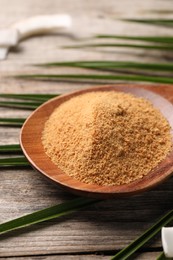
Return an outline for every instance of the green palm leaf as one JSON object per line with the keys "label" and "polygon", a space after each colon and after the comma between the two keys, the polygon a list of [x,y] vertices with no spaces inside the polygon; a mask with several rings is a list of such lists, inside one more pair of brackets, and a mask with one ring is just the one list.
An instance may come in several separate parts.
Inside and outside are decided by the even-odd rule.
{"label": "green palm leaf", "polygon": [[20,126],[18,127],[22,126],[25,120],[24,118],[0,118],[0,126]]}
{"label": "green palm leaf", "polygon": [[170,258],[167,258],[163,252],[162,252],[159,257],[158,256],[156,260],[170,260]]}
{"label": "green palm leaf", "polygon": [[173,71],[173,64],[169,63],[142,63],[138,62],[120,61],[74,61],[70,62],[53,62],[49,63],[39,64],[36,66],[53,67],[77,67],[81,68],[98,69],[115,69],[119,68],[126,69],[139,69],[157,71]]}
{"label": "green palm leaf", "polygon": [[9,101],[0,101],[0,107],[16,108],[24,109],[28,109],[30,110],[35,109],[40,105],[44,102],[39,101],[41,102],[37,101],[38,102],[34,101],[36,102],[25,102]]}
{"label": "green palm leaf", "polygon": [[173,19],[123,19],[123,21],[132,22],[138,23],[142,23],[152,25],[167,26],[172,27],[173,25]]}
{"label": "green palm leaf", "polygon": [[69,49],[74,48],[89,48],[87,47],[96,48],[101,47],[103,48],[118,47],[138,49],[156,50],[171,51],[173,51],[173,46],[168,44],[162,45],[151,45],[135,44],[115,43],[111,43],[107,42],[105,43],[98,43],[88,44],[74,45],[64,46],[63,48]]}
{"label": "green palm leaf", "polygon": [[100,200],[96,200],[88,198],[77,198],[61,204],[54,206],[41,210],[35,212],[21,217],[4,223],[0,225],[0,234],[9,232],[10,231],[25,227],[31,225],[45,221],[47,221],[53,219],[70,214],[78,210],[97,202]]}
{"label": "green palm leaf", "polygon": [[7,153],[19,153],[19,152],[23,153],[19,144],[12,144],[8,145],[0,145],[0,154]]}
{"label": "green palm leaf", "polygon": [[42,102],[43,100],[43,102],[48,100],[49,99],[59,95],[60,94],[14,94],[10,93],[12,94],[7,94],[1,93],[0,96],[0,98],[16,99],[25,100],[40,101]]}
{"label": "green palm leaf", "polygon": [[10,167],[14,166],[16,167],[23,166],[21,167],[28,166],[30,165],[26,158],[23,156],[19,157],[15,157],[7,158],[1,158],[0,161],[0,165],[1,169],[3,167]]}
{"label": "green palm leaf", "polygon": [[168,84],[172,84],[173,82],[173,78],[167,77],[154,76],[134,75],[119,75],[93,74],[88,74],[90,75],[84,74],[31,74],[29,75],[19,75],[16,77],[21,78],[29,79],[44,80],[53,80],[57,81],[64,80],[74,80],[80,82],[79,80],[89,80],[96,81],[100,80],[104,82],[103,83],[110,81],[130,81],[141,82],[139,81],[148,82],[163,83]]}
{"label": "green palm leaf", "polygon": [[160,36],[131,36],[115,35],[96,35],[95,38],[104,39],[119,39],[126,40],[139,41],[150,42],[166,44],[173,44],[173,37],[164,36],[158,37]]}

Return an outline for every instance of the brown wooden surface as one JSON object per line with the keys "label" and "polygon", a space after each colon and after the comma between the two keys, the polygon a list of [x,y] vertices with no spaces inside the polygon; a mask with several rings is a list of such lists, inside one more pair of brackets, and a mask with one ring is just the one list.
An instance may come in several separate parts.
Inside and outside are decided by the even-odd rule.
{"label": "brown wooden surface", "polygon": [[[25,230],[2,236],[0,242],[0,258],[5,259],[56,259],[109,259],[118,250],[127,245],[149,227],[164,214],[172,209],[173,191],[173,177],[163,184],[143,194],[127,199],[110,200],[100,203],[67,217],[34,226]],[[104,0],[97,1],[69,0],[65,1],[61,0],[12,0],[0,0],[0,29],[12,23],[34,15],[57,13],[68,13],[72,15],[74,22],[73,30],[78,36],[83,37],[97,33],[145,35],[172,35],[172,29],[163,27],[159,28],[154,26],[140,25],[133,23],[125,23],[114,18],[172,18],[172,1],[166,0],[147,0],[143,1],[135,0],[108,1]],[[13,79],[9,76],[21,73],[43,72],[64,73],[81,72],[81,69],[60,68],[42,69],[30,66],[34,63],[54,61],[81,60],[130,60],[160,62],[169,60],[173,57],[165,52],[141,50],[130,50],[120,48],[115,51],[109,50],[103,52],[91,50],[60,49],[59,46],[77,43],[67,34],[65,35],[55,35],[36,37],[20,43],[19,47],[11,52],[7,60],[0,63],[0,93],[66,93],[91,86],[90,82],[81,84],[63,82],[57,83],[39,82]],[[31,168],[18,169],[0,169],[0,223],[25,214],[69,200],[74,196],[51,184]],[[159,234],[153,241],[145,246],[142,254],[138,255],[137,259],[156,259],[162,250]],[[18,143],[20,128],[0,127],[0,144]],[[27,117],[32,111],[0,108],[0,117]],[[172,87],[166,85],[162,90],[162,95],[173,101]],[[161,89],[156,83],[155,91],[160,93]]]}

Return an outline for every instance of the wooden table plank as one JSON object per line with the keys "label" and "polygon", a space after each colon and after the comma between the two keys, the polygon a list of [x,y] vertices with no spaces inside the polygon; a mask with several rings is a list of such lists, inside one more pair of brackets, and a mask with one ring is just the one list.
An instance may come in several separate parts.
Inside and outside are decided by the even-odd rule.
{"label": "wooden table plank", "polygon": [[[1,237],[0,246],[0,257],[8,259],[44,259],[82,259],[110,259],[110,252],[118,250],[127,245],[160,217],[172,208],[173,191],[172,190],[173,178],[156,188],[139,196],[127,199],[111,200],[93,205],[93,206],[67,217],[34,226],[22,231],[17,231]],[[128,17],[135,18],[156,17],[165,17],[160,13],[152,13],[151,10],[171,10],[171,2],[159,0],[133,1],[124,0],[118,1],[112,0],[108,1],[104,0],[96,1],[89,0],[85,1],[81,0],[68,1],[58,0],[36,0],[13,0],[10,4],[5,0],[0,0],[0,28],[33,15],[60,12],[67,12],[73,16],[74,23],[73,32],[80,37],[98,33],[145,35],[171,35],[172,31],[170,29],[144,25],[138,25],[134,23],[127,23],[114,19]],[[70,50],[59,48],[63,45],[76,43],[69,35],[55,35],[36,37],[20,43],[19,48],[10,53],[8,59],[0,63],[0,93],[65,93],[90,86],[90,83],[80,84],[64,82],[57,83],[53,82],[41,82],[18,80],[9,76],[22,73],[55,72],[61,73],[80,72],[83,70],[64,68],[47,70],[31,66],[30,64],[41,62],[76,60],[102,60],[130,60],[134,59],[138,61],[157,61],[170,59],[165,52],[149,52],[145,50],[129,51],[122,49],[102,51],[86,50]],[[34,211],[69,200],[74,197],[47,182],[40,175],[30,168],[26,169],[0,169],[0,223]],[[17,143],[19,138],[19,128],[0,127],[0,144]],[[135,259],[155,259],[161,251],[160,234],[156,240],[144,247],[145,254]],[[0,117],[27,117],[31,111],[0,108]],[[165,96],[172,101],[172,88],[164,86],[169,89],[161,94],[169,93]],[[95,255],[94,252],[101,252],[105,255]],[[168,13],[167,18],[172,17]],[[151,250],[155,252],[146,252]]]}
{"label": "wooden table plank", "polygon": [[[106,256],[99,254],[101,255],[91,254],[85,255],[87,254],[83,255],[70,255],[72,256],[66,255],[52,256],[50,255],[46,257],[45,255],[43,259],[43,256],[35,256],[34,259],[40,260],[44,259],[45,260],[57,260],[55,259],[61,260],[65,260],[63,259],[70,260],[110,260],[111,254],[110,256]],[[159,257],[160,252],[156,251],[157,252],[153,252],[145,253],[135,256],[135,260],[155,260],[158,255]],[[33,257],[20,257],[20,260],[26,260],[33,259]],[[11,257],[7,257],[6,260],[11,260]],[[19,259],[18,257],[14,257],[13,260],[15,260]]]}
{"label": "wooden table plank", "polygon": [[[127,245],[149,227],[157,219],[172,208],[172,190],[173,178],[156,189],[135,197],[127,199],[109,200],[95,205],[77,213],[67,217],[45,223],[40,224],[22,231],[16,231],[11,234],[3,235],[0,245],[0,256],[29,255],[33,252],[33,254],[53,254],[72,252],[89,252],[113,250],[117,250]],[[32,170],[19,170],[14,172],[13,170],[6,170],[2,175],[3,185],[1,192],[1,212],[5,212],[1,216],[2,221],[26,214],[27,213],[68,200],[72,196],[50,184],[37,173]],[[151,246],[157,248],[160,244],[160,237]]]}

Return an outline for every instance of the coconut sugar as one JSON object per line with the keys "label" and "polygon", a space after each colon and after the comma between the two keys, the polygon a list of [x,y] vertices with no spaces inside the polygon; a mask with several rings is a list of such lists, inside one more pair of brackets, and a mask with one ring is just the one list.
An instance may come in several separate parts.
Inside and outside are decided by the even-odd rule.
{"label": "coconut sugar", "polygon": [[132,182],[143,177],[154,168],[164,159],[171,149],[171,137],[169,124],[159,110],[155,108],[148,100],[124,93],[112,91],[99,91],[86,93],[72,98],[65,102],[55,109],[46,122],[42,136],[42,142],[46,153],[51,159],[63,172],[80,181],[88,184],[109,185],[120,185]]}

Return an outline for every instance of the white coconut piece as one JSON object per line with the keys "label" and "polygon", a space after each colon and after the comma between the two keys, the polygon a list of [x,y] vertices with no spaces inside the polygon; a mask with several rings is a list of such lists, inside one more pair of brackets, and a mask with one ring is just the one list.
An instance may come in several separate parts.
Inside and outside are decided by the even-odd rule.
{"label": "white coconut piece", "polygon": [[19,33],[17,29],[13,28],[8,28],[10,29],[1,29],[0,32],[0,46],[7,47],[14,46],[18,43],[19,39]]}
{"label": "white coconut piece", "polygon": [[172,258],[173,256],[173,227],[163,227],[161,233],[162,240],[162,244],[165,256],[169,258]]}
{"label": "white coconut piece", "polygon": [[57,14],[55,15],[41,15],[33,17],[27,19],[14,24],[8,29],[0,30],[0,60],[4,60],[7,56],[9,50],[11,46],[16,46],[20,40],[34,35],[45,34],[55,31],[63,31],[70,28],[72,23],[71,18],[69,15],[65,14]]}
{"label": "white coconut piece", "polygon": [[0,47],[0,61],[3,60],[5,60],[7,56],[9,48],[7,47]]}
{"label": "white coconut piece", "polygon": [[55,31],[59,31],[70,28],[72,21],[71,23],[71,18],[69,15],[65,14],[58,14],[56,15],[41,15],[33,17],[27,19],[17,23],[12,26],[14,28],[18,30],[20,39],[25,39],[23,38],[29,37],[34,35],[45,34],[57,30]]}

